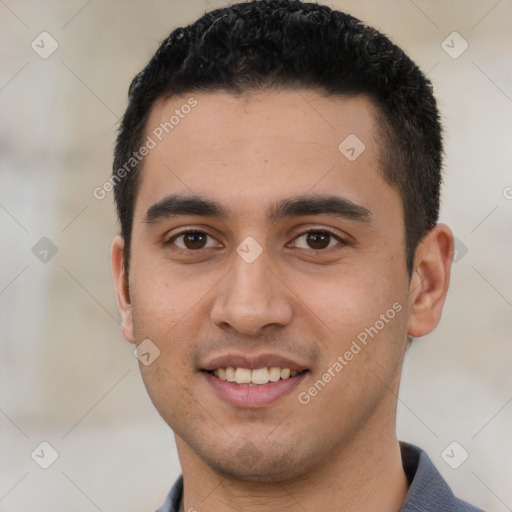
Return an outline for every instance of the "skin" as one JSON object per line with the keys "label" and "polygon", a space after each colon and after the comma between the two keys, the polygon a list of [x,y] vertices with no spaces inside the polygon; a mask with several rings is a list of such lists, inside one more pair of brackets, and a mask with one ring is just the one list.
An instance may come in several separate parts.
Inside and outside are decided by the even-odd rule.
{"label": "skin", "polygon": [[[449,284],[453,237],[448,227],[439,224],[423,240],[416,251],[412,277],[406,270],[402,203],[398,191],[383,180],[379,167],[381,144],[374,106],[366,96],[328,98],[305,91],[270,91],[237,96],[223,92],[194,94],[199,104],[146,156],[135,206],[129,277],[125,275],[122,237],[116,237],[112,246],[112,262],[124,338],[137,344],[148,338],[160,349],[160,356],[150,365],[139,364],[147,390],[158,411],[174,432],[184,479],[184,508],[210,511],[303,510],[346,511],[399,511],[408,489],[401,461],[395,426],[397,397],[407,336],[419,337],[432,331],[438,323]],[[208,358],[227,353],[258,354],[271,352],[302,362],[310,371],[298,389],[261,408],[235,407],[217,397],[199,369]],[[266,213],[273,203],[303,195],[342,197],[369,210],[366,220],[341,217],[323,213],[269,220]],[[398,301],[403,309],[307,404],[300,404],[297,393],[308,390],[351,345],[352,341]],[[193,195],[222,203],[231,215],[225,218],[196,215],[167,216],[146,223],[147,210],[169,195]],[[147,135],[189,99],[182,97],[155,103],[148,121]],[[367,147],[355,161],[349,161],[337,147],[350,134],[355,134]],[[261,245],[262,254],[249,265],[235,250],[250,235]],[[169,239],[191,228],[208,234],[206,246],[184,245],[185,238]],[[331,231],[343,241],[327,236],[327,248],[310,243],[306,232]]]}

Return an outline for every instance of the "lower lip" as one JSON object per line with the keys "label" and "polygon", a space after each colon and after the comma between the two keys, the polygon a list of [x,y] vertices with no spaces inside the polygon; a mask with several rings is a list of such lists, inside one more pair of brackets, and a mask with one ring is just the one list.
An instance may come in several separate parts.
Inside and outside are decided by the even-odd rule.
{"label": "lower lip", "polygon": [[253,408],[264,407],[270,405],[299,386],[308,377],[309,371],[305,371],[292,377],[274,382],[270,382],[264,385],[248,386],[224,381],[204,371],[202,373],[206,380],[214,389],[218,396],[226,402],[236,407]]}

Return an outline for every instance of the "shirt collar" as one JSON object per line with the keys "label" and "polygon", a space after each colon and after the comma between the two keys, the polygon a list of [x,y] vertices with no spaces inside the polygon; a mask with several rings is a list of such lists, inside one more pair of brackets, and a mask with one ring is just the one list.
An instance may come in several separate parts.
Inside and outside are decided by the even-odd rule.
{"label": "shirt collar", "polygon": [[[425,452],[416,446],[400,441],[400,445],[403,467],[410,486],[405,502],[399,512],[429,512],[433,511],[440,512],[483,512],[482,510],[472,506],[456,498]],[[181,474],[174,484],[164,503],[156,512],[180,512],[180,506],[183,493],[183,478]]]}

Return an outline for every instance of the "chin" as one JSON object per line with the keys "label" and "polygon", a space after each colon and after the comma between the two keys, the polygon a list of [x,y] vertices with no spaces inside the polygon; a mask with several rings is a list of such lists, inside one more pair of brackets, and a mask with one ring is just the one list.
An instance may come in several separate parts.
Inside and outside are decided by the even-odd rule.
{"label": "chin", "polygon": [[321,460],[313,460],[316,458],[296,445],[288,446],[280,445],[276,443],[267,443],[247,442],[237,443],[234,439],[230,446],[223,446],[212,449],[214,445],[196,447],[195,453],[213,470],[228,479],[250,482],[274,483],[291,481],[309,471],[314,467],[315,463],[319,464]]}
{"label": "chin", "polygon": [[207,462],[214,471],[228,479],[249,482],[274,483],[280,483],[292,480],[300,476],[302,471],[298,470],[297,466],[291,464],[289,460],[280,459],[279,461],[260,461],[251,466],[248,466],[241,462],[235,462],[232,460],[212,460]]}

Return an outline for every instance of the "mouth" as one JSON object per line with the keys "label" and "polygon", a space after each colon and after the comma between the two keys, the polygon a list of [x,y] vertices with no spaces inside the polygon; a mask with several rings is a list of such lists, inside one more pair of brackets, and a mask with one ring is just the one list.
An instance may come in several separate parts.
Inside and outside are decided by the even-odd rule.
{"label": "mouth", "polygon": [[219,398],[225,403],[238,408],[254,408],[267,407],[288,395],[309,377],[311,370],[304,364],[287,357],[276,354],[244,354],[237,352],[218,356],[204,363],[200,372],[207,384],[214,397]]}
{"label": "mouth", "polygon": [[235,367],[229,366],[227,367],[222,367],[212,370],[202,370],[205,372],[222,381],[242,386],[255,387],[264,386],[276,382],[292,379],[308,371],[307,369],[297,371],[286,367],[272,366],[253,369],[241,367]]}
{"label": "mouth", "polygon": [[309,377],[311,370],[304,365],[288,358],[270,354],[263,354],[256,357],[239,354],[231,354],[218,357],[206,363],[200,372],[213,396],[230,405],[237,408],[258,408],[267,407],[289,395]]}

